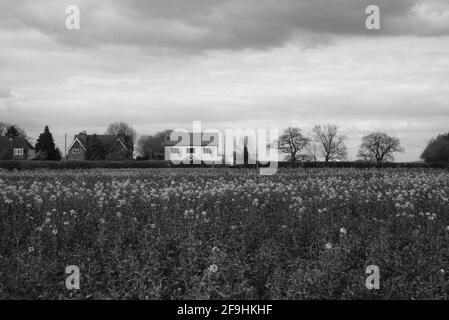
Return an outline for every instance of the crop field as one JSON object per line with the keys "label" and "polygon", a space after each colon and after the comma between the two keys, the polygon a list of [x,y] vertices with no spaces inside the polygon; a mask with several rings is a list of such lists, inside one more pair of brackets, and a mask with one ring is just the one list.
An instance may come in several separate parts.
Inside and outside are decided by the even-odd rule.
{"label": "crop field", "polygon": [[[190,169],[121,169],[0,171],[0,298],[79,299],[385,299],[447,299],[449,295],[449,171],[436,169],[325,169],[281,169],[275,176],[259,176],[256,171],[248,169]],[[78,266],[80,274],[80,289],[66,288],[66,266]],[[380,288],[366,288],[367,266],[378,266]]]}

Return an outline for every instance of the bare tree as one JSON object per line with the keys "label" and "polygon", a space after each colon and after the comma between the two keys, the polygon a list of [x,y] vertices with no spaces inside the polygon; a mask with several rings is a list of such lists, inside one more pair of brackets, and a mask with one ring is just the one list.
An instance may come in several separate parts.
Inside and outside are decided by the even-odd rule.
{"label": "bare tree", "polygon": [[314,141],[318,144],[318,148],[319,152],[326,162],[330,161],[343,160],[347,158],[347,148],[344,142],[346,136],[338,134],[338,126],[331,124],[324,126],[315,126],[313,129],[313,137]]}
{"label": "bare tree", "polygon": [[317,162],[318,160],[318,148],[317,144],[312,140],[314,139],[310,139],[311,142],[307,147],[305,151],[306,151],[307,159],[310,161]]}
{"label": "bare tree", "polygon": [[391,161],[395,161],[393,156],[394,152],[404,152],[403,148],[400,144],[400,140],[396,138],[388,136],[387,134],[380,132],[374,132],[366,136],[362,137],[362,142],[357,156],[365,160],[375,161],[378,163]]}
{"label": "bare tree", "polygon": [[135,142],[137,137],[137,133],[128,123],[124,122],[115,122],[110,124],[106,131],[106,134],[110,134],[114,135],[123,134],[129,136],[131,136],[133,141],[133,145]]}
{"label": "bare tree", "polygon": [[284,132],[279,138],[278,143],[278,149],[284,152],[289,154],[289,159],[292,164],[297,161],[300,157],[300,152],[308,146],[309,142],[309,138],[305,137],[301,132],[301,128],[292,127],[288,127]]}

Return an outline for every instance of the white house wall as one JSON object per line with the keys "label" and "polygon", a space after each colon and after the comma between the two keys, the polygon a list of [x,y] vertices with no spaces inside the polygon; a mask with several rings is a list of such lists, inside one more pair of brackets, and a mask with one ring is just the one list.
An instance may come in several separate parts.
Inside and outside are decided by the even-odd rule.
{"label": "white house wall", "polygon": [[[208,162],[222,163],[223,161],[222,157],[218,153],[218,147],[214,146],[210,147],[205,146],[205,147],[198,147],[192,146],[194,147],[180,146],[174,146],[172,147],[165,147],[166,160],[189,163],[191,162],[190,157],[191,156],[196,159],[201,161]],[[206,148],[211,149],[212,153],[205,153],[204,150]],[[171,149],[176,148],[180,153],[173,153]],[[190,153],[188,152],[190,148],[194,148],[194,153]]]}

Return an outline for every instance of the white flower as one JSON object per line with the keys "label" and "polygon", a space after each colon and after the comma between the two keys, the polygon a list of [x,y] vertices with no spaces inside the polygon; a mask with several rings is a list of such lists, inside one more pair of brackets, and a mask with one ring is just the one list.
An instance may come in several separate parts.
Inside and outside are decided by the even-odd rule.
{"label": "white flower", "polygon": [[212,249],[212,253],[217,253],[221,250],[216,246],[214,246]]}
{"label": "white flower", "polygon": [[329,250],[332,249],[332,244],[330,243],[328,243],[325,245],[325,249]]}
{"label": "white flower", "polygon": [[35,247],[32,246],[28,247],[28,251],[31,253],[32,252],[34,252],[34,248]]}
{"label": "white flower", "polygon": [[58,229],[53,229],[52,233],[55,235],[59,234],[58,233]]}
{"label": "white flower", "polygon": [[208,271],[212,273],[216,273],[218,270],[218,266],[215,264],[213,264],[209,266]]}
{"label": "white flower", "polygon": [[343,227],[339,229],[339,231],[341,235],[346,235],[347,233],[347,229]]}

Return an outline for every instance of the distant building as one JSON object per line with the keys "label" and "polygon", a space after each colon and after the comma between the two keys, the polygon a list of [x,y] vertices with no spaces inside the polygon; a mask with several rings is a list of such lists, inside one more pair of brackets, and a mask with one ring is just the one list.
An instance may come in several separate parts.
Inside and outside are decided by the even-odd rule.
{"label": "distant building", "polygon": [[132,159],[133,155],[133,141],[131,136],[123,135],[89,135],[84,132],[74,136],[73,141],[68,148],[66,159],[69,160],[80,160],[82,161],[87,160],[87,151],[90,140],[95,136],[100,141],[104,148],[105,152],[105,160],[123,160]]}
{"label": "distant building", "polygon": [[169,161],[187,163],[194,162],[211,162],[220,163],[223,161],[223,157],[219,153],[219,133],[212,133],[214,134],[195,132],[196,133],[189,132],[191,133],[179,133],[179,137],[177,141],[170,140],[170,136],[167,136],[164,146],[165,148],[165,159]]}
{"label": "distant building", "polygon": [[27,160],[34,159],[36,154],[35,149],[25,138],[18,136],[0,136],[0,158],[4,160],[6,159],[17,160]]}

